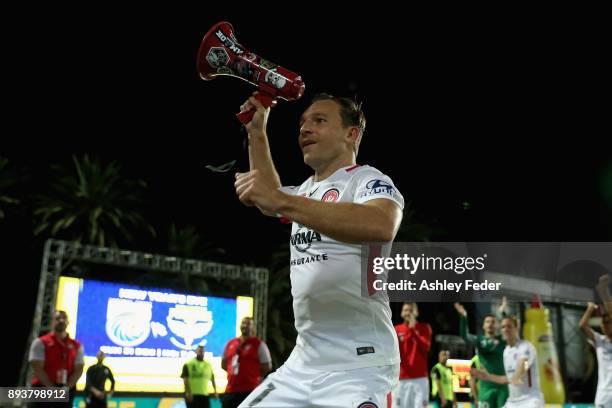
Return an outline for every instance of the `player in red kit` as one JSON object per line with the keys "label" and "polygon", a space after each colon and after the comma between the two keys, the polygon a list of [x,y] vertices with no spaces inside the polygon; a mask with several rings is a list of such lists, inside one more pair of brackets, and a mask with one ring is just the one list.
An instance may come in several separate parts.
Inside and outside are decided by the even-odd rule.
{"label": "player in red kit", "polygon": [[395,327],[398,336],[401,360],[400,369],[400,382],[394,393],[395,408],[423,408],[429,405],[428,355],[431,345],[432,330],[429,324],[417,321],[418,313],[418,307],[416,303],[404,303],[401,313],[404,322]]}

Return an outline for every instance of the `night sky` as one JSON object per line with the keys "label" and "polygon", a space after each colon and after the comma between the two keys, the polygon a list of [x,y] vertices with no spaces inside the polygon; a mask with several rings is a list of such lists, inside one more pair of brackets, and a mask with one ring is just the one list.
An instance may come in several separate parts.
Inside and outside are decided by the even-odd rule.
{"label": "night sky", "polygon": [[[14,165],[26,167],[32,178],[20,191],[28,195],[45,185],[51,163],[70,164],[72,155],[87,153],[106,162],[118,160],[126,177],[144,180],[148,185],[143,213],[164,239],[171,221],[180,226],[194,225],[203,238],[227,250],[227,261],[265,266],[268,253],[288,240],[289,228],[240,204],[234,195],[233,174],[214,174],[204,167],[237,159],[245,169],[244,135],[233,115],[254,88],[241,80],[223,77],[207,83],[198,77],[194,61],[202,36],[216,22],[226,20],[233,24],[239,41],[249,50],[302,75],[307,89],[302,101],[279,103],[270,116],[268,130],[273,157],[284,184],[300,184],[311,172],[303,163],[297,142],[298,118],[312,96],[323,91],[362,99],[368,122],[357,163],[372,165],[389,175],[417,212],[418,219],[443,231],[432,238],[442,241],[608,241],[612,239],[612,204],[604,199],[611,177],[612,156],[599,123],[605,106],[593,95],[601,85],[603,57],[580,39],[596,36],[595,30],[556,32],[531,25],[456,22],[449,24],[432,16],[376,19],[364,15],[341,18],[323,13],[304,14],[288,12],[264,18],[176,6],[143,10],[82,10],[81,16],[25,22],[14,34],[25,47],[10,45],[16,56],[8,65],[20,92],[12,94],[8,120],[16,124],[3,137],[0,153]],[[17,217],[1,223],[5,277],[24,271],[24,287],[12,345],[14,365],[19,366],[32,314],[40,262],[40,244],[31,239],[31,220]],[[162,244],[142,237],[129,247],[145,251],[160,251]],[[12,384],[16,376],[9,372],[4,384]]]}

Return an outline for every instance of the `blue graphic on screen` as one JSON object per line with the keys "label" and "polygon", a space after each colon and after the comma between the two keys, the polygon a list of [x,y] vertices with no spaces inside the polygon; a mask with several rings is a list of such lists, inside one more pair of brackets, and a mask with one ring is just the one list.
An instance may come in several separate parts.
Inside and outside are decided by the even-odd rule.
{"label": "blue graphic on screen", "polygon": [[236,300],[228,298],[206,297],[175,292],[167,289],[144,288],[130,285],[88,280],[84,280],[81,287],[78,301],[77,338],[82,342],[86,355],[95,355],[101,348],[108,356],[165,357],[181,357],[181,353],[193,351],[201,343],[205,343],[206,351],[220,357],[227,341],[236,335]]}

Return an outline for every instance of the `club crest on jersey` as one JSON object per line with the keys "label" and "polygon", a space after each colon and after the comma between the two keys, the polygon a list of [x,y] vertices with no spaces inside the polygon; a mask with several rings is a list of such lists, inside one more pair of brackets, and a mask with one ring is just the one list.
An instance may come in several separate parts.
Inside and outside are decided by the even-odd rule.
{"label": "club crest on jersey", "polygon": [[366,402],[364,402],[358,405],[357,408],[378,408],[378,407],[375,403],[368,401]]}
{"label": "club crest on jersey", "polygon": [[322,198],[323,203],[324,202],[335,202],[338,200],[339,196],[339,190],[334,188],[325,192]]}

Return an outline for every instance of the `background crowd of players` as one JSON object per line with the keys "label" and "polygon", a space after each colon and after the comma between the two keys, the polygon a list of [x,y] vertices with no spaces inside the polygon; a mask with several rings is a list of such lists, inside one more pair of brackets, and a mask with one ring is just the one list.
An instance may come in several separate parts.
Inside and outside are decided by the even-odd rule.
{"label": "background crowd of players", "polygon": [[[470,372],[470,394],[475,405],[479,408],[541,408],[545,405],[543,395],[540,388],[536,348],[528,341],[520,338],[520,322],[517,317],[507,314],[507,305],[505,297],[496,314],[486,315],[482,322],[482,335],[475,335],[468,332],[468,315],[464,307],[456,302],[454,306],[459,316],[461,337],[476,349]],[[403,323],[395,326],[399,341],[401,358],[400,383],[394,394],[394,407],[399,408],[427,407],[431,397],[439,407],[456,407],[457,402],[452,383],[453,371],[447,364],[450,354],[448,350],[439,350],[438,361],[430,370],[428,366],[428,356],[432,340],[432,330],[429,324],[418,321],[418,307],[416,303],[404,303],[401,313]],[[595,400],[595,408],[612,408],[612,302],[610,297],[608,275],[603,275],[596,290],[603,301],[601,307],[590,301],[578,325],[596,351],[598,363],[598,382]],[[596,314],[601,316],[601,333],[592,329],[588,321]],[[498,321],[501,329],[498,334]]]}
{"label": "background crowd of players", "polygon": [[[540,390],[536,350],[533,344],[519,337],[520,322],[516,317],[507,314],[507,304],[505,298],[496,314],[486,315],[482,322],[482,334],[476,335],[468,332],[468,313],[459,302],[454,305],[459,317],[461,337],[475,349],[470,375],[471,398],[477,408],[540,408],[544,406],[543,394]],[[448,350],[439,350],[437,363],[432,367],[428,367],[428,356],[432,343],[432,330],[429,324],[419,321],[418,304],[404,302],[401,312],[402,323],[395,326],[399,344],[401,359],[399,384],[393,394],[393,407],[398,408],[427,407],[432,400],[440,407],[456,407],[457,402],[452,383],[452,369],[447,365],[450,355]],[[33,386],[67,386],[70,390],[70,402],[52,404],[71,408],[77,383],[84,370],[84,354],[82,345],[67,334],[68,317],[64,311],[56,311],[53,316],[51,332],[35,340],[31,346],[29,359],[33,370]],[[241,336],[227,342],[222,359],[222,368],[228,373],[228,383],[222,399],[223,408],[236,408],[272,369],[271,357],[265,342],[255,336],[253,320],[247,317],[241,321]],[[597,290],[603,301],[601,307],[590,302],[578,326],[595,349],[598,362],[598,383],[595,401],[596,408],[612,408],[612,303],[608,289],[608,275],[601,278]],[[184,398],[188,408],[210,407],[210,397],[219,398],[211,364],[204,359],[204,345],[196,348],[196,357],[184,363],[181,375],[185,389]],[[85,402],[88,408],[107,408],[107,398],[113,395],[115,384],[111,369],[103,364],[105,354],[101,350],[97,354],[97,362],[86,371]],[[591,328],[589,321],[596,314],[601,316],[601,333]]]}

